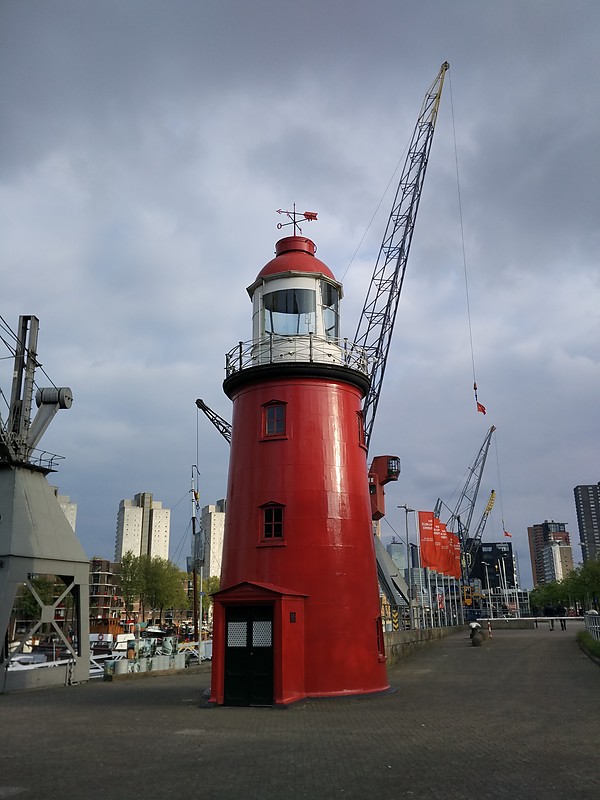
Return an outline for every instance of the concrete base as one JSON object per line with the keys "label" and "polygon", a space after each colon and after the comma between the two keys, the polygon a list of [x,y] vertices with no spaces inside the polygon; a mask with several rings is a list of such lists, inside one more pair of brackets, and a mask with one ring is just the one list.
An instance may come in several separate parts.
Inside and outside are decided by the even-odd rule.
{"label": "concrete base", "polygon": [[439,628],[418,629],[388,632],[384,633],[385,647],[388,665],[394,664],[426,646],[430,642],[455,634],[469,632],[468,625]]}

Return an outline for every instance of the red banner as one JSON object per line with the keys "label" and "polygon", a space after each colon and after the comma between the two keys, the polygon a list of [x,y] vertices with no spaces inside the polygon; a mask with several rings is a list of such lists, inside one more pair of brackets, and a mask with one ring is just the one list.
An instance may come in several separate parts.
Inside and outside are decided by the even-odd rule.
{"label": "red banner", "polygon": [[450,549],[452,562],[450,575],[457,579],[461,579],[461,560],[460,543],[457,535],[453,533],[449,532],[448,535],[450,542]]}
{"label": "red banner", "polygon": [[431,567],[441,574],[443,565],[442,560],[441,524],[439,518],[434,517],[433,526],[433,536],[435,559],[435,566]]}
{"label": "red banner", "polygon": [[437,569],[433,534],[434,526],[434,516],[433,512],[423,511],[418,511],[419,534],[422,566],[432,569]]}
{"label": "red banner", "polygon": [[441,545],[440,572],[445,575],[451,576],[453,573],[453,552],[451,552],[451,548],[450,535],[447,530],[445,524],[440,522],[440,537]]}

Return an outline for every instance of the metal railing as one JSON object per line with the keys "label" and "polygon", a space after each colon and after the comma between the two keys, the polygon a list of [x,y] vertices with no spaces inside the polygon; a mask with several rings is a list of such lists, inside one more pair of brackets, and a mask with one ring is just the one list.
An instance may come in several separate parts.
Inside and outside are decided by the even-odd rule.
{"label": "metal railing", "polygon": [[596,641],[600,641],[600,615],[597,613],[593,613],[587,612],[584,617],[585,626],[587,631]]}
{"label": "metal railing", "polygon": [[261,365],[289,362],[294,363],[326,363],[350,368],[369,376],[372,370],[372,355],[368,349],[349,342],[347,338],[335,339],[320,337],[310,333],[309,334],[288,336],[269,334],[258,341],[241,342],[224,356],[226,360],[225,368],[227,377],[243,370]]}

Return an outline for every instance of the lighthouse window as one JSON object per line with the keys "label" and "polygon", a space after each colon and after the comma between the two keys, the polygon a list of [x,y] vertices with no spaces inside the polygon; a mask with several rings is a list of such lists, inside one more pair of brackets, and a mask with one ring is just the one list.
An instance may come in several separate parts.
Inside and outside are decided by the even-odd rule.
{"label": "lighthouse window", "polygon": [[358,440],[360,445],[364,447],[365,445],[364,417],[362,412],[357,412],[358,436]]}
{"label": "lighthouse window", "polygon": [[316,304],[315,291],[310,289],[286,289],[264,294],[263,299],[264,329],[266,334],[289,335],[301,335],[316,331]]}
{"label": "lighthouse window", "polygon": [[326,338],[339,338],[339,292],[337,288],[322,280],[321,287],[322,292],[323,322]]}
{"label": "lighthouse window", "polygon": [[281,540],[283,537],[283,506],[270,505],[263,508],[263,540]]}
{"label": "lighthouse window", "polygon": [[273,403],[265,407],[264,412],[264,436],[280,436],[285,434],[285,428],[286,418],[285,414],[286,410],[285,404],[277,404]]}

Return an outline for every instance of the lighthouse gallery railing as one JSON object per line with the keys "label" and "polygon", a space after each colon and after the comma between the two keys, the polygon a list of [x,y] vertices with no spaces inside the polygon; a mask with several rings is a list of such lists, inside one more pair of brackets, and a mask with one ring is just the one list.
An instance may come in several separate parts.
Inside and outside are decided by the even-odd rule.
{"label": "lighthouse gallery railing", "polygon": [[226,356],[226,376],[228,377],[242,370],[262,365],[287,362],[304,363],[323,363],[347,367],[369,376],[372,370],[372,355],[367,348],[349,342],[347,338],[339,339],[321,337],[311,334],[288,336],[270,334],[258,341],[239,342]]}

